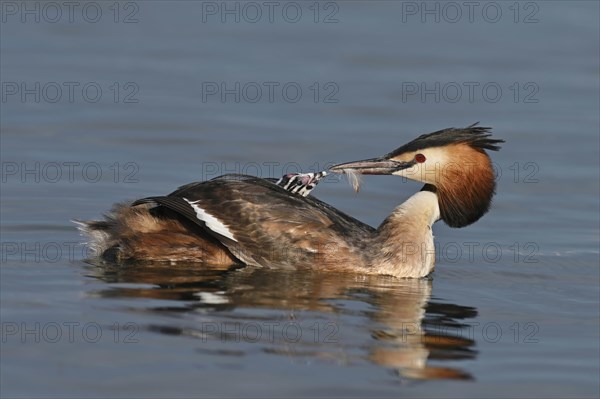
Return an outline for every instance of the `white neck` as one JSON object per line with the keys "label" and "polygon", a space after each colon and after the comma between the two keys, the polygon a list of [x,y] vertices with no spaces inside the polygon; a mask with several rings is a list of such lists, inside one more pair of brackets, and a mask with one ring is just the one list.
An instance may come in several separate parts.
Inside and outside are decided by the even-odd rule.
{"label": "white neck", "polygon": [[415,194],[402,204],[395,208],[391,215],[379,226],[377,239],[379,244],[375,246],[378,253],[373,254],[373,262],[381,273],[394,275],[398,277],[424,277],[433,270],[435,259],[433,237],[431,226],[440,218],[440,214],[437,195],[429,191],[422,191]]}

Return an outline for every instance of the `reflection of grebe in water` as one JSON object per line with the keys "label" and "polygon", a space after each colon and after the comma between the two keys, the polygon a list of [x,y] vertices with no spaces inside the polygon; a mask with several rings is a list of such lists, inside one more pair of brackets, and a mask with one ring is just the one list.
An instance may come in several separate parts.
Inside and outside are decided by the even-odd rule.
{"label": "reflection of grebe in water", "polygon": [[208,181],[185,185],[167,196],[156,196],[117,206],[104,221],[80,222],[82,230],[90,236],[97,254],[109,259],[124,260],[191,261],[229,265],[241,264],[285,269],[300,268],[358,272],[362,274],[379,274],[400,277],[424,277],[434,268],[433,223],[442,218],[450,227],[463,227],[475,222],[488,211],[496,187],[490,159],[485,150],[497,150],[501,140],[491,138],[488,128],[471,126],[463,129],[447,129],[421,136],[382,157],[338,165],[330,169],[333,173],[391,175],[400,176],[426,183],[423,189],[398,207],[375,229],[310,196],[306,196],[322,176],[286,176],[278,183],[257,177],[225,175]]}
{"label": "reflection of grebe in water", "polygon": [[[242,341],[253,345],[251,349],[286,357],[343,364],[354,364],[366,361],[394,371],[399,376],[414,379],[470,379],[469,374],[455,367],[458,360],[474,358],[477,354],[473,349],[475,344],[461,322],[476,315],[475,308],[430,301],[432,282],[428,279],[399,279],[383,276],[360,276],[350,273],[312,273],[250,268],[226,272],[199,270],[193,263],[176,267],[165,264],[116,266],[100,265],[89,270],[92,274],[108,283],[133,283],[143,285],[137,289],[130,284],[123,286],[109,286],[96,294],[110,298],[139,297],[174,301],[174,307],[149,308],[148,312],[178,316],[157,319],[169,321],[165,324],[155,324],[148,327],[152,331],[169,335],[180,335],[203,341],[201,353],[217,354],[237,349],[231,342]],[[282,339],[286,326],[299,325],[303,336],[300,340]],[[239,335],[246,325],[252,333],[248,340],[232,333],[237,322]],[[319,340],[315,341],[314,325],[319,326]],[[257,326],[263,330],[260,339],[255,340]],[[294,335],[295,328],[290,328],[288,333]]]}

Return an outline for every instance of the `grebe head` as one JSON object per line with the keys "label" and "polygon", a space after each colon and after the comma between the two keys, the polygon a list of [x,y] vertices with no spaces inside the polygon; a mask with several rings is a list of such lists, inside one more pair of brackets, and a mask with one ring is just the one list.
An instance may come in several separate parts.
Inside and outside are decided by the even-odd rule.
{"label": "grebe head", "polygon": [[451,227],[463,227],[473,223],[483,216],[489,209],[495,190],[495,178],[491,161],[485,150],[497,151],[503,140],[491,138],[490,127],[479,127],[475,124],[463,129],[451,128],[423,135],[382,157],[336,165],[329,170],[342,174],[346,169],[363,174],[395,175],[426,183],[424,189],[436,192],[439,204],[441,218]]}

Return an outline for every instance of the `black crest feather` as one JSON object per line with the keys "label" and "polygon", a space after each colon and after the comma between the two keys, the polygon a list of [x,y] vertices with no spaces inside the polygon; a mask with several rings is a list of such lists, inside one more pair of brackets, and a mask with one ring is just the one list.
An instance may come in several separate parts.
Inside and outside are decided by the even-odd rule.
{"label": "black crest feather", "polygon": [[465,143],[477,149],[486,150],[498,151],[500,148],[499,144],[505,141],[500,139],[491,138],[491,127],[483,127],[477,126],[479,121],[465,128],[448,128],[431,133],[422,135],[410,142],[396,149],[387,155],[388,158],[396,156],[403,153],[421,150],[426,148],[439,147],[454,144]]}

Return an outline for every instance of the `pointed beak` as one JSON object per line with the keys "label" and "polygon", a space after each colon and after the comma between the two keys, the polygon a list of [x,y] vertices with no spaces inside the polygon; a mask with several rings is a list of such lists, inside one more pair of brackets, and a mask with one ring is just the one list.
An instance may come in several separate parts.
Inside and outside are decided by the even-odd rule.
{"label": "pointed beak", "polygon": [[402,162],[390,160],[383,157],[375,158],[352,162],[340,164],[333,166],[329,171],[336,173],[344,173],[344,170],[350,169],[361,174],[378,175],[388,175],[400,170],[414,166],[415,162]]}

